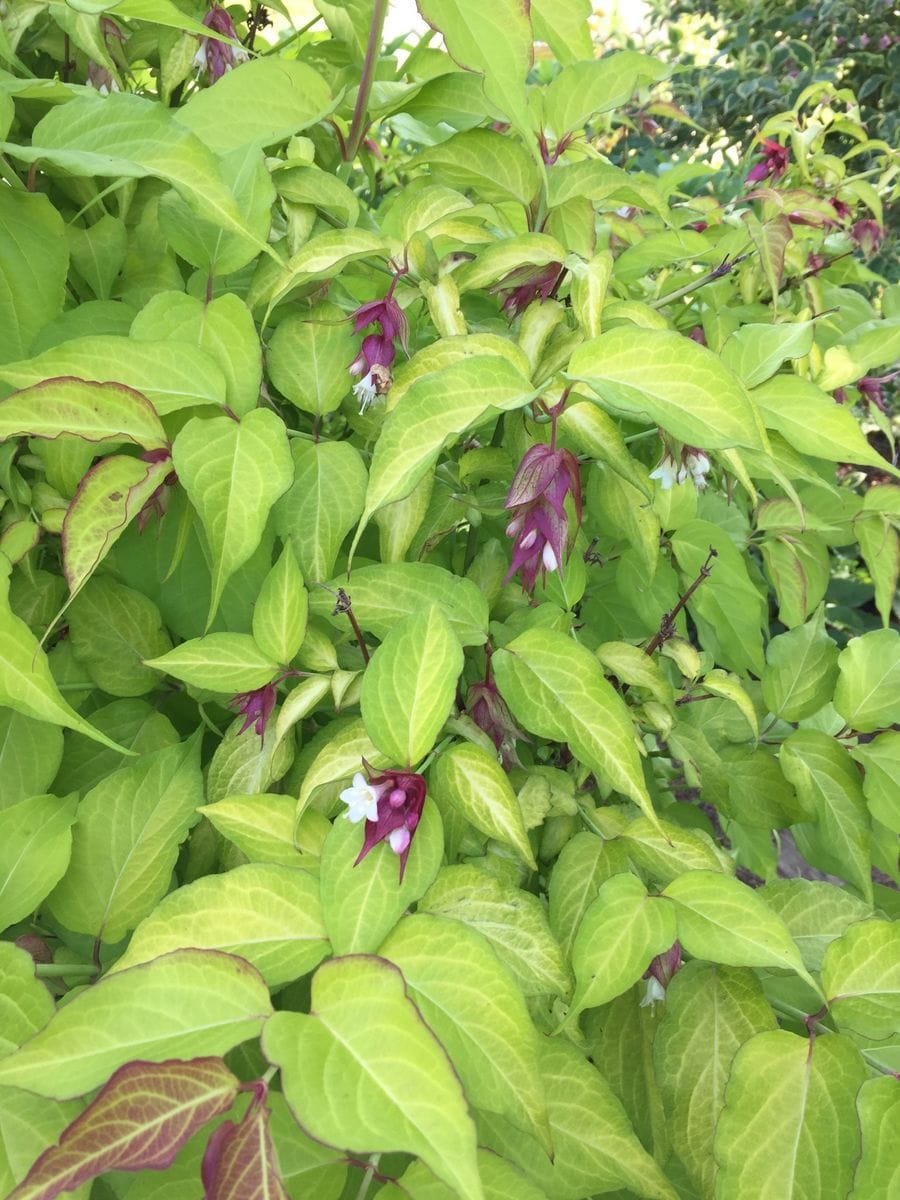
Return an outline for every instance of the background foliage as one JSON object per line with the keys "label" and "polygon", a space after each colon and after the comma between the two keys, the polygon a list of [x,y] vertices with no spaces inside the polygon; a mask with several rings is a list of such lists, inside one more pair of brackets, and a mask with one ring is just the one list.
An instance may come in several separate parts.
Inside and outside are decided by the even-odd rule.
{"label": "background foliage", "polygon": [[383,0],[318,1],[315,21],[295,27],[288,6],[214,8],[167,0],[4,4],[0,34],[0,1192],[17,1200],[264,1197],[579,1200],[599,1195],[667,1200],[886,1200],[897,1191],[900,1029],[900,636],[895,629],[900,515],[892,370],[900,345],[900,290],[879,270],[898,164],[888,135],[892,45],[863,75],[818,27],[790,39],[796,80],[767,36],[772,9],[752,5],[727,22],[729,66],[693,74],[631,46],[600,54],[583,0],[419,0],[429,30],[383,43]]}

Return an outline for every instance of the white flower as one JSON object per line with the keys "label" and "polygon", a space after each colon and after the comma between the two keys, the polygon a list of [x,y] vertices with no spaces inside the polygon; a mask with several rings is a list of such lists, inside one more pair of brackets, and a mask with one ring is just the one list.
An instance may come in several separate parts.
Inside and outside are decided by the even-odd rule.
{"label": "white flower", "polygon": [[360,406],[359,411],[361,416],[365,412],[370,405],[374,403],[377,397],[378,393],[374,378],[373,371],[370,370],[368,374],[353,386],[352,390],[359,402]]}
{"label": "white flower", "polygon": [[410,830],[404,825],[390,833],[388,839],[391,849],[398,855],[402,854],[408,847],[411,839]]}
{"label": "white flower", "polygon": [[677,483],[683,482],[686,477],[676,466],[675,460],[670,455],[666,453],[654,471],[650,472],[649,478],[659,480],[662,489],[667,490],[671,488]]}
{"label": "white flower", "polygon": [[357,772],[353,778],[352,786],[343,790],[340,794],[340,798],[348,807],[348,811],[344,814],[351,823],[357,823],[365,819],[373,822],[377,821],[378,813],[377,807],[381,789],[375,789],[361,772]]}
{"label": "white flower", "polygon": [[706,485],[706,476],[710,469],[710,461],[704,452],[697,450],[687,454],[684,461],[687,468],[697,489],[702,490]]}
{"label": "white flower", "polygon": [[552,572],[558,570],[559,564],[555,552],[548,541],[543,547],[542,556],[543,564],[546,570]]}
{"label": "white flower", "polygon": [[653,1005],[659,1001],[665,1002],[665,990],[660,982],[652,975],[646,980],[646,989],[644,998],[640,1001],[640,1007],[645,1007]]}

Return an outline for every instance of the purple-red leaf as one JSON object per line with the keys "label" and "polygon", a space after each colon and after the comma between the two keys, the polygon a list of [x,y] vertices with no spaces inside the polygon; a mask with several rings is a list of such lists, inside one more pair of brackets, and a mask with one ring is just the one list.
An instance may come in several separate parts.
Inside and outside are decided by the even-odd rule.
{"label": "purple-red leaf", "polygon": [[0,401],[0,441],[15,437],[27,436],[48,439],[75,436],[90,442],[129,442],[149,450],[162,449],[168,445],[166,434],[154,407],[141,392],[117,382],[102,383],[69,376],[59,376],[18,391]]}
{"label": "purple-red leaf", "polygon": [[276,1155],[269,1128],[269,1112],[264,1103],[252,1104],[239,1124],[224,1122],[214,1133],[208,1143],[202,1166],[202,1175],[205,1200],[290,1200],[280,1177]]}
{"label": "purple-red leaf", "polygon": [[114,455],[103,459],[84,476],[67,511],[62,530],[64,572],[72,597],[77,593],[144,505],[164,482],[172,470],[171,458],[148,462],[140,458],[121,455]]}
{"label": "purple-red leaf", "polygon": [[125,1064],[113,1074],[90,1105],[64,1130],[57,1145],[50,1147],[36,1160],[27,1176],[10,1195],[9,1200],[52,1200],[62,1192],[69,1191],[109,1170],[133,1171],[168,1168],[183,1145],[200,1127],[231,1106],[240,1086],[221,1058],[207,1057],[187,1061],[171,1060],[157,1064],[140,1061]]}

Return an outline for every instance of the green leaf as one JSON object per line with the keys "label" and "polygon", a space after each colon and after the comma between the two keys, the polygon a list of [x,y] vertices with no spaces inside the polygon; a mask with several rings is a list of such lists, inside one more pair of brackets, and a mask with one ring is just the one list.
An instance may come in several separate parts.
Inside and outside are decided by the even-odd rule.
{"label": "green leaf", "polygon": [[692,871],[678,877],[665,888],[663,895],[674,901],[678,936],[686,951],[694,957],[731,966],[776,967],[794,971],[819,991],[804,966],[798,950],[783,922],[767,905],[757,892],[735,879],[708,871]]}
{"label": "green leaf", "polygon": [[870,812],[874,819],[896,833],[900,833],[900,732],[889,731],[879,735],[870,742],[850,749],[851,756],[864,767],[863,792]]}
{"label": "green leaf", "polygon": [[402,918],[378,952],[401,969],[411,998],[448,1053],[460,1077],[468,1102],[474,1107],[503,1115],[517,1127],[531,1133],[551,1152],[550,1137],[538,1068],[538,1038],[521,993],[484,938],[459,922],[423,914]]}
{"label": "green leaf", "polygon": [[[339,577],[331,582],[330,588],[345,587],[352,601],[354,614],[362,629],[383,640],[397,622],[431,604],[438,604],[462,646],[480,646],[486,641],[488,630],[488,606],[485,597],[472,581],[435,564],[417,563],[378,563],[355,569],[349,580]],[[346,629],[346,616],[333,613],[334,595],[317,588],[310,595],[310,614],[328,620],[332,625]]]}
{"label": "green leaf", "polygon": [[145,660],[147,666],[196,687],[223,693],[235,693],[255,690],[270,682],[278,672],[278,661],[266,655],[250,635],[237,633],[215,633],[183,643],[159,657]]}
{"label": "green leaf", "polygon": [[745,559],[724,529],[707,521],[694,520],[680,526],[672,538],[672,548],[686,587],[696,579],[712,547],[717,553],[710,569],[710,576],[702,581],[689,602],[688,609],[697,625],[701,644],[721,665],[742,675],[748,670],[760,676],[763,670],[762,630],[766,621],[766,603],[750,577]]}
{"label": "green leaf", "polygon": [[57,883],[67,868],[71,851],[72,840],[70,828],[75,818],[75,798],[60,799],[52,795],[37,795],[21,801],[0,811],[0,929],[5,929],[31,914]]}
{"label": "green leaf", "polygon": [[216,951],[185,949],[104,978],[60,1007],[45,1027],[18,1050],[0,1062],[0,1087],[20,1087],[41,1096],[62,1099],[82,1095],[103,1083],[116,1068],[136,1059],[160,1063],[169,1058],[221,1055],[247,1039],[257,1036],[271,1011],[270,997],[258,973],[245,961]]}
{"label": "green leaf", "polygon": [[747,388],[754,388],[775,374],[785,359],[801,358],[808,354],[813,343],[815,324],[811,321],[795,321],[779,324],[755,324],[745,325],[735,331],[725,342],[721,351],[721,359],[743,382]]}
{"label": "green leaf", "polygon": [[177,108],[177,123],[191,130],[214,154],[221,155],[249,144],[260,147],[274,145],[316,123],[332,109],[333,102],[325,80],[309,66],[283,57],[267,56],[244,63],[242,71],[230,71],[216,81],[219,87],[196,89],[186,103]]}
{"label": "green leaf", "polygon": [[206,789],[208,803],[214,803],[232,794],[252,794],[265,792],[274,781],[280,780],[293,762],[294,748],[290,740],[279,741],[269,729],[263,739],[240,733],[244,719],[240,714],[227,729],[224,737],[217,747],[208,768]]}
{"label": "green leaf", "polygon": [[533,60],[532,32],[528,9],[517,0],[499,0],[487,7],[476,0],[417,0],[419,11],[426,22],[441,32],[450,55],[461,67],[483,74],[485,94],[521,131],[531,133],[525,97],[525,80]]}
{"label": "green leaf", "polygon": [[779,375],[753,390],[751,395],[767,428],[777,430],[789,444],[802,453],[833,462],[850,462],[879,467],[883,471],[896,473],[890,464],[869,445],[850,409],[839,404],[814,384],[795,375]]}
{"label": "green leaf", "polygon": [[896,361],[900,353],[900,317],[867,321],[855,327],[836,344],[826,349],[821,373],[816,384],[826,392],[852,384],[875,368]]}
{"label": "green leaf", "polygon": [[237,422],[227,417],[190,420],[178,434],[173,445],[173,461],[180,481],[202,521],[213,558],[213,588],[207,620],[207,627],[215,615],[227,580],[249,559],[259,544],[271,505],[289,488],[294,473],[284,424],[269,410],[256,408]]}
{"label": "green leaf", "polygon": [[279,266],[264,262],[254,277],[247,295],[247,303],[253,311],[267,303],[269,311],[299,287],[314,280],[337,276],[350,263],[364,258],[385,257],[386,251],[384,239],[375,233],[362,229],[339,229],[317,234],[308,241],[290,258]]}
{"label": "green leaf", "polygon": [[868,816],[858,771],[846,749],[825,733],[809,729],[795,731],[782,744],[779,759],[784,776],[795,788],[802,805],[816,823],[815,834],[831,857],[841,864],[842,875],[857,888],[865,899],[872,901],[872,891]]}
{"label": "green leaf", "polygon": [[336,818],[322,849],[320,875],[322,906],[327,933],[336,955],[373,953],[394,927],[404,912],[423,895],[438,873],[443,853],[442,823],[437,808],[427,800],[412,842],[402,882],[398,882],[398,858],[386,841],[377,844],[361,862],[355,862],[363,844],[363,829],[341,817]]}
{"label": "green leaf", "polygon": [[115,93],[105,97],[85,95],[50,110],[34,127],[30,147],[0,142],[1,151],[26,162],[47,161],[78,177],[110,176],[132,178],[156,176],[169,182],[199,214],[213,219],[225,230],[253,238],[258,251],[266,247],[247,223],[221,175],[214,155],[177,120],[174,112],[155,102],[131,94]]}
{"label": "green leaf", "polygon": [[199,810],[217,830],[237,846],[252,862],[271,863],[292,867],[318,868],[318,860],[331,825],[321,813],[309,809],[295,824],[296,801],[291,796],[271,793],[229,797],[216,803],[200,806]]}
{"label": "green leaf", "polygon": [[[300,410],[318,416],[335,411],[347,395],[353,381],[348,368],[355,355],[358,344],[345,313],[334,304],[320,304],[306,312],[292,314],[280,322],[271,338],[266,357],[268,369],[273,383],[286,398]],[[320,453],[335,443],[318,444],[298,443],[305,451],[316,449]]]}
{"label": "green leaf", "polygon": [[815,1196],[821,1200],[842,1200],[849,1189],[860,1140],[855,1096],[866,1075],[862,1058],[850,1042],[837,1034],[812,1040],[780,1030],[761,1033],[744,1043],[736,1055],[715,1137],[715,1157],[719,1164],[717,1196],[740,1196],[742,1200],[782,1200],[786,1197]]}
{"label": "green leaf", "polygon": [[131,339],[143,341],[192,343],[215,362],[223,374],[225,383],[224,404],[239,417],[257,406],[262,378],[262,365],[258,334],[250,311],[242,299],[232,293],[226,293],[207,301],[178,292],[168,291],[155,295],[134,320],[130,332]]}
{"label": "green leaf", "polygon": [[611,641],[602,643],[595,652],[598,659],[603,667],[623,683],[647,690],[656,700],[665,705],[671,705],[674,699],[674,691],[670,682],[663,674],[657,662],[647,655],[640,648],[624,642]]}
{"label": "green leaf", "polygon": [[825,597],[830,577],[830,562],[826,544],[820,536],[809,533],[766,538],[760,546],[766,573],[774,588],[779,602],[779,620],[790,629],[803,624]]}
{"label": "green leaf", "polygon": [[55,1010],[53,999],[44,983],[36,978],[34,961],[30,954],[9,942],[3,941],[0,945],[0,965],[2,969],[0,988],[0,1057],[5,1057],[42,1028],[51,1018]]}
{"label": "green leaf", "polygon": [[654,824],[642,816],[625,826],[620,835],[628,856],[644,875],[664,886],[687,871],[706,870],[718,871],[728,874],[734,874],[734,864],[729,855],[717,847],[710,836],[701,829],[687,829],[663,819]]}
{"label": "green leaf", "polygon": [[478,426],[490,416],[523,407],[535,394],[531,384],[507,359],[496,356],[478,356],[464,359],[415,381],[387,416],[375,447],[360,530],[364,528],[373,514],[384,505],[408,495],[435,462],[444,444]]}
{"label": "green leaf", "polygon": [[735,1054],[754,1035],[774,1029],[777,1022],[752,971],[693,961],[678,970],[667,987],[664,1014],[654,1042],[654,1063],[675,1151],[700,1196],[713,1197],[717,1165],[712,1151],[716,1127],[724,1105],[726,1087]]}
{"label": "green leaf", "polygon": [[[560,138],[567,132],[581,129],[595,116],[623,106],[628,102],[639,85],[656,81],[666,74],[666,69],[660,61],[631,50],[621,50],[598,59],[591,59],[591,50],[580,56],[591,60],[575,63],[559,73],[542,95],[545,124]],[[591,9],[586,5],[585,23]]]}
{"label": "green leaf", "polygon": [[515,977],[520,990],[527,996],[568,995],[570,984],[559,947],[550,931],[543,908],[538,898],[473,867],[460,865],[444,868],[418,905],[418,911],[451,918],[470,926],[487,938],[500,959]]}
{"label": "green leaf", "polygon": [[609,210],[628,204],[656,213],[664,220],[669,221],[668,209],[660,189],[654,180],[647,176],[625,171],[606,162],[593,159],[558,167],[549,173],[549,206],[554,209],[578,197],[587,197],[596,209]]}
{"label": "green leaf", "polygon": [[289,664],[298,651],[306,633],[308,605],[308,596],[292,549],[288,544],[264,581],[254,608],[252,625],[253,637],[257,645],[279,664]]}
{"label": "green leaf", "polygon": [[28,355],[37,333],[62,310],[68,266],[68,255],[63,218],[45,194],[6,186],[0,189],[0,332],[0,364]]}
{"label": "green leaf", "polygon": [[62,542],[65,577],[70,589],[70,597],[76,596],[125,530],[158,488],[162,487],[173,466],[170,459],[148,463],[134,457],[114,455],[102,459],[84,476],[66,512],[62,530]]}
{"label": "green leaf", "polygon": [[889,627],[893,614],[893,606],[900,578],[900,538],[890,517],[886,513],[863,514],[854,521],[853,527],[864,560],[875,587],[875,604],[885,628]]}
{"label": "green leaf", "polygon": [[429,787],[441,806],[455,809],[472,825],[487,836],[510,846],[533,870],[537,867],[525,828],[521,810],[509,779],[496,757],[475,744],[467,742],[453,746],[440,755],[429,774]]}
{"label": "green leaf", "polygon": [[759,893],[772,910],[783,920],[800,951],[808,970],[819,973],[826,950],[851,925],[865,920],[872,915],[872,907],[849,892],[830,883],[794,878],[772,880]]}
{"label": "green leaf", "polygon": [[159,683],[157,674],[142,662],[147,656],[168,650],[171,644],[161,627],[161,616],[155,604],[137,591],[118,584],[109,576],[93,577],[71,604],[68,613],[70,642],[75,658],[98,687],[113,696],[132,697],[151,692]]}
{"label": "green leaf", "polygon": [[168,894],[136,928],[125,953],[115,964],[110,974],[185,947],[220,950],[247,960],[261,975],[271,990],[310,972],[330,951],[323,924],[317,880],[305,870],[279,865],[249,863],[222,874],[209,875]]}
{"label": "green leaf", "polygon": [[585,913],[597,895],[602,883],[628,869],[628,860],[623,843],[618,839],[603,839],[592,833],[583,831],[574,835],[563,847],[551,873],[548,891],[548,912],[550,927],[557,939],[566,961],[570,960],[573,942]]}
{"label": "green leaf", "polygon": [[[516,1166],[487,1149],[479,1148],[477,1153],[478,1167],[485,1200],[545,1200],[545,1194],[532,1184]],[[399,1200],[399,1194],[414,1200],[457,1200],[458,1193],[449,1188],[430,1172],[421,1160],[414,1160],[397,1181],[398,1196],[390,1195],[390,1200]],[[385,1200],[389,1200],[389,1190],[384,1188]]]}
{"label": "green leaf", "polygon": [[900,923],[878,920],[867,920],[851,925],[826,951],[822,967],[822,985],[828,1000],[830,1010],[839,1028],[845,1028],[871,1039],[882,1040],[896,1033],[900,1019]]}
{"label": "green leaf", "polygon": [[81,801],[73,834],[72,853],[68,869],[49,899],[50,908],[67,928],[114,943],[151,912],[168,888],[180,845],[195,820],[195,811],[203,796],[199,759],[200,737],[195,735],[191,740],[145,755],[102,780]]}
{"label": "green leaf", "polygon": [[[332,960],[320,968],[313,979],[310,1014],[279,1012],[269,1019],[264,1030],[263,1049],[269,1061],[280,1068],[284,1094],[299,1124],[317,1139],[361,1153],[401,1151],[417,1155],[437,1175],[470,1200],[483,1200],[477,1169],[475,1133],[460,1086],[447,1055],[406,995],[401,972],[383,959],[359,956]],[[351,1088],[354,1102],[347,1104],[347,1087]]]}
{"label": "green leaf", "polygon": [[[0,799],[0,811],[27,798],[44,793],[56,777],[63,754],[63,734],[59,728],[0,706],[0,777],[4,781]],[[75,789],[64,783],[58,783],[59,790],[64,793]],[[92,754],[97,751],[92,745]]]}
{"label": "green leaf", "polygon": [[565,64],[591,57],[593,50],[588,20],[592,12],[591,0],[531,0],[531,13],[535,38],[547,43],[561,63]]}
{"label": "green leaf", "polygon": [[570,360],[568,377],[589,384],[607,408],[617,415],[656,423],[680,440],[709,449],[743,446],[765,449],[766,440],[758,412],[740,380],[710,351],[686,337],[671,332],[622,326],[578,347]]}
{"label": "green leaf", "polygon": [[5,556],[0,555],[0,665],[0,703],[27,716],[75,730],[116,751],[129,753],[85,720],[64,700],[58,689],[45,654],[26,624],[13,613],[9,606],[9,566]]}
{"label": "green leaf", "polygon": [[[54,1145],[62,1132],[81,1111],[80,1103],[60,1103],[13,1088],[0,1088],[0,1188],[8,1196],[16,1184],[25,1178],[31,1165],[42,1152]],[[86,1189],[81,1189],[73,1195],[73,1200],[86,1200]]]}
{"label": "green leaf", "polygon": [[895,630],[877,630],[850,640],[838,659],[839,676],[834,697],[835,708],[851,728],[860,732],[868,732],[900,722],[900,634]]}
{"label": "green leaf", "polygon": [[[293,440],[291,449],[294,465],[294,482],[274,507],[275,530],[284,542],[290,540],[304,579],[323,583],[331,575],[341,544],[362,513],[367,482],[367,474],[360,452],[348,442],[325,442],[315,443]],[[333,601],[323,595],[320,616],[334,608]]]}
{"label": "green leaf", "polygon": [[[492,662],[498,686],[517,721],[536,734],[569,744],[573,754],[601,779],[634,801],[652,822],[657,818],[644,783],[634,729],[626,705],[603,675],[602,669],[593,654],[566,635],[545,629],[531,629],[494,654]],[[559,703],[562,696],[566,697],[565,706]]]}
{"label": "green leaf", "polygon": [[121,384],[92,382],[73,378],[56,378],[13,393],[0,402],[0,440],[24,436],[53,439],[66,435],[73,435],[95,443],[128,442],[152,451],[166,447],[169,441],[154,408],[142,394]]}
{"label": "green leaf", "polygon": [[762,691],[764,702],[772,712],[787,721],[794,722],[810,716],[831,700],[838,675],[838,647],[825,631],[824,609],[820,607],[808,622],[770,640],[766,650],[766,666],[762,676]]}
{"label": "green leaf", "polygon": [[226,382],[222,372],[214,360],[195,345],[180,341],[148,342],[117,335],[96,334],[72,338],[23,361],[9,362],[0,366],[0,379],[19,389],[30,389],[57,377],[74,377],[76,382],[97,380],[121,385],[145,396],[160,417],[186,407],[204,405],[221,406],[225,401]]}
{"label": "green leaf", "polygon": [[540,233],[528,233],[494,242],[482,251],[473,262],[464,265],[456,275],[459,293],[483,288],[500,280],[514,270],[529,265],[539,267],[555,262],[560,263],[566,256],[565,248],[554,238]]}
{"label": "green leaf", "polygon": [[597,896],[586,910],[572,947],[572,964],[576,981],[575,993],[566,1020],[570,1021],[584,1009],[603,1005],[629,989],[645,972],[653,958],[669,948],[676,939],[675,915],[670,906],[658,899],[649,897],[643,884],[632,874],[622,873],[602,883]]}
{"label": "green leaf", "polygon": [[80,228],[71,224],[66,227],[72,264],[87,283],[98,300],[110,300],[114,284],[124,264],[128,248],[128,231],[123,220],[106,213],[88,227]]}
{"label": "green leaf", "polygon": [[540,175],[534,160],[520,144],[501,134],[487,129],[474,129],[457,134],[421,155],[418,160],[428,166],[432,174],[450,187],[474,191],[480,200],[487,203],[515,201],[526,207],[533,201],[540,187]]}
{"label": "green leaf", "polygon": [[411,768],[431,750],[453,706],[457,681],[464,663],[462,648],[438,605],[430,605],[398,622],[375,652],[363,676],[360,703],[365,727],[374,744],[396,765]]}
{"label": "green leaf", "polygon": [[588,486],[588,510],[595,514],[601,527],[615,532],[616,541],[626,540],[634,549],[642,572],[648,580],[652,580],[659,560],[660,522],[652,508],[647,504],[645,496],[649,486],[646,482],[639,488],[627,481],[618,473],[604,468],[591,473]]}
{"label": "green leaf", "polygon": [[897,1160],[895,1130],[900,1120],[900,1079],[886,1076],[867,1080],[860,1089],[856,1100],[862,1138],[862,1153],[856,1169],[850,1200],[889,1200],[900,1184],[900,1165]]}
{"label": "green leaf", "polygon": [[[298,819],[321,787],[350,782],[352,775],[360,770],[362,759],[366,760],[374,767],[388,766],[388,759],[371,742],[361,718],[351,718],[332,723],[324,733],[325,741],[307,766],[300,789],[297,805]],[[337,792],[333,787],[331,799],[336,799]]]}
{"label": "green leaf", "polygon": [[[120,699],[107,704],[92,713],[94,724],[109,736],[115,736],[121,745],[140,754],[145,754],[177,743],[181,739],[171,722],[146,701],[138,699]],[[98,747],[89,739],[78,733],[66,737],[65,750],[54,784],[58,792],[79,791],[82,795],[122,765],[120,752]]]}

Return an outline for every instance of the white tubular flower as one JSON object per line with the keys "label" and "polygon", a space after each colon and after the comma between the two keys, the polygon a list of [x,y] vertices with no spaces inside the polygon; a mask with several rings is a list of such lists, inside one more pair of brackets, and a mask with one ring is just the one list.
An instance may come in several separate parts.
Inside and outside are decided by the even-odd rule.
{"label": "white tubular flower", "polygon": [[662,489],[667,490],[673,487],[676,483],[684,481],[679,477],[680,472],[674,460],[670,454],[666,453],[657,466],[650,474],[648,478],[658,480]]}
{"label": "white tubular flower", "polygon": [[405,825],[392,831],[389,836],[388,841],[391,848],[396,854],[400,855],[406,850],[410,843],[411,837],[410,831]]}
{"label": "white tubular flower", "polygon": [[352,390],[360,405],[359,409],[360,415],[364,414],[368,407],[374,403],[378,395],[376,384],[375,384],[373,372],[369,370],[369,373],[353,386]]}
{"label": "white tubular flower", "polygon": [[548,541],[543,547],[542,556],[542,561],[545,568],[549,573],[558,570],[559,564],[555,552]]}
{"label": "white tubular flower", "polygon": [[351,823],[358,823],[363,820],[374,822],[378,819],[378,799],[383,788],[378,789],[372,786],[361,772],[357,772],[353,778],[352,786],[343,790],[340,794],[340,799],[348,806],[345,816]]}
{"label": "white tubular flower", "polygon": [[662,985],[652,974],[646,981],[646,989],[644,997],[640,1002],[640,1007],[645,1007],[654,1005],[660,1001],[665,1002],[666,993],[665,989]]}
{"label": "white tubular flower", "polygon": [[710,469],[710,460],[701,450],[693,450],[687,454],[684,461],[696,488],[701,491],[706,485],[706,477]]}

